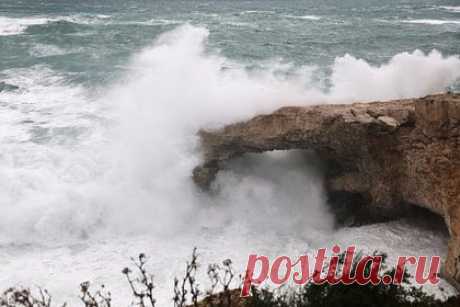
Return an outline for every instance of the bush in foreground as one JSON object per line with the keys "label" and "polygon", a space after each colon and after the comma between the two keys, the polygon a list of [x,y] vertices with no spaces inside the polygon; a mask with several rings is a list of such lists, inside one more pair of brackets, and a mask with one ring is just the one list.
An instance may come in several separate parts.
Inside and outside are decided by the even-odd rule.
{"label": "bush in foreground", "polygon": [[[191,260],[186,263],[186,268],[183,278],[174,278],[174,292],[172,300],[174,307],[285,307],[448,307],[460,307],[460,296],[452,297],[444,302],[424,293],[420,288],[410,287],[408,283],[409,276],[406,272],[402,285],[384,284],[374,285],[370,284],[362,286],[357,284],[347,285],[340,284],[336,285],[324,284],[320,285],[310,284],[296,288],[283,288],[273,289],[251,287],[252,296],[247,298],[240,298],[240,288],[231,288],[235,278],[231,260],[227,259],[220,264],[213,264],[208,266],[208,276],[211,282],[211,288],[203,292],[199,288],[198,283],[195,277],[199,266],[197,253],[195,248],[192,254]],[[132,267],[126,267],[122,271],[131,290],[133,306],[146,307],[157,307],[154,292],[155,287],[153,275],[146,270],[147,256],[141,253],[136,259],[132,259]],[[8,288],[0,295],[0,306],[11,307],[52,307],[52,297],[48,291],[40,288],[35,293],[26,288]],[[80,299],[84,307],[112,307],[112,294],[103,285],[94,292],[89,282],[82,282],[80,286]],[[61,307],[67,307],[65,302]]]}

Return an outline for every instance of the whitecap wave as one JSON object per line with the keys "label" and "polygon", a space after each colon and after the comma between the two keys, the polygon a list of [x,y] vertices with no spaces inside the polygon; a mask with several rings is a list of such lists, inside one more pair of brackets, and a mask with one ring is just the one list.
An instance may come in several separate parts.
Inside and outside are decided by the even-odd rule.
{"label": "whitecap wave", "polygon": [[313,15],[284,15],[282,16],[286,18],[297,19],[306,20],[317,21],[322,19],[322,17],[321,16]]}
{"label": "whitecap wave", "polygon": [[436,25],[455,24],[460,24],[460,20],[450,20],[430,19],[413,19],[411,20],[405,20],[401,22],[406,23],[419,24]]}
{"label": "whitecap wave", "polygon": [[79,14],[74,15],[65,16],[49,17],[27,17],[19,18],[0,16],[0,36],[18,35],[24,33],[29,26],[46,24],[51,22],[64,21],[70,22],[78,24],[91,24],[106,23],[111,16],[107,15],[97,15]]}
{"label": "whitecap wave", "polygon": [[148,25],[152,26],[159,25],[176,25],[184,23],[184,21],[172,19],[167,19],[155,18],[153,19],[152,19],[144,21],[134,21],[118,22],[118,24],[133,25]]}
{"label": "whitecap wave", "polygon": [[226,25],[237,27],[257,28],[259,28],[259,26],[255,23],[244,22],[232,21],[222,21],[221,24]]}
{"label": "whitecap wave", "polygon": [[273,14],[274,12],[275,11],[263,10],[245,10],[247,11],[243,11],[239,14],[243,15],[250,14]]}
{"label": "whitecap wave", "polygon": [[440,8],[451,12],[460,13],[460,6],[440,6]]}
{"label": "whitecap wave", "polygon": [[67,51],[54,45],[44,44],[35,44],[29,51],[30,54],[35,57],[40,57],[53,56],[62,55],[67,53]]}
{"label": "whitecap wave", "polygon": [[53,18],[49,18],[51,22],[61,21],[65,21],[77,24],[89,25],[94,24],[105,24],[109,23],[110,15],[96,14],[97,15],[87,14],[74,14],[76,15],[62,16]]}
{"label": "whitecap wave", "polygon": [[31,25],[35,25],[46,24],[49,20],[49,18],[41,17],[34,18],[32,17],[20,18],[16,18],[6,17],[0,16],[0,36],[16,35],[23,33],[26,28]]}
{"label": "whitecap wave", "polygon": [[99,14],[97,14],[96,17],[99,18],[104,19],[108,19],[112,17],[111,15]]}

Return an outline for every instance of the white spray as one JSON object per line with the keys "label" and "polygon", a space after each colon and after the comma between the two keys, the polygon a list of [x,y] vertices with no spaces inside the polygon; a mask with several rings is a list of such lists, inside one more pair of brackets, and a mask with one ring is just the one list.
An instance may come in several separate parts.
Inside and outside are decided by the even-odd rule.
{"label": "white spray", "polygon": [[[38,86],[30,90],[28,99],[44,109],[53,111],[53,116],[42,126],[50,128],[50,141],[39,144],[30,141],[14,142],[11,128],[20,129],[16,133],[26,135],[31,132],[7,122],[2,125],[5,132],[2,142],[4,152],[0,161],[0,178],[6,178],[0,194],[0,204],[9,217],[0,221],[4,242],[84,237],[107,233],[123,234],[148,232],[154,235],[169,235],[214,223],[232,223],[255,224],[256,211],[260,220],[276,230],[283,229],[299,216],[306,216],[306,221],[293,224],[304,226],[304,231],[325,231],[331,227],[331,218],[324,208],[320,176],[311,171],[301,153],[277,153],[257,162],[252,158],[252,166],[239,167],[237,162],[233,173],[222,173],[218,180],[223,189],[221,194],[210,197],[199,192],[191,182],[191,171],[200,161],[196,131],[201,128],[212,128],[273,110],[283,105],[345,102],[418,96],[443,90],[460,77],[460,61],[458,57],[444,57],[436,51],[426,55],[419,51],[395,55],[387,64],[377,67],[348,55],[337,59],[332,67],[331,86],[328,94],[315,87],[310,75],[301,72],[315,70],[311,67],[300,67],[294,77],[277,78],[271,71],[248,72],[239,64],[205,49],[208,31],[203,28],[186,25],[161,35],[152,45],[133,57],[127,76],[105,91],[104,95],[96,100],[88,97],[81,88]],[[56,135],[65,125],[84,129],[84,133],[73,143],[56,143]],[[27,94],[3,94],[3,101],[19,104]],[[58,90],[57,99],[67,104],[51,104],[53,90]],[[37,121],[48,113],[38,111],[35,115]],[[17,115],[17,121],[25,117],[24,112]],[[243,170],[254,168],[252,173]]]}

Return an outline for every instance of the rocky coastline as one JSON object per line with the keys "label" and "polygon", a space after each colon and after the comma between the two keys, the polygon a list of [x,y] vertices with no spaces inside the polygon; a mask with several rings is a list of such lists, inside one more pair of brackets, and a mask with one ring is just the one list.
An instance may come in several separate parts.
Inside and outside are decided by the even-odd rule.
{"label": "rocky coastline", "polygon": [[303,149],[315,151],[326,166],[325,184],[328,195],[344,195],[352,199],[358,199],[372,208],[395,214],[407,204],[423,207],[442,217],[449,231],[450,237],[447,256],[443,269],[443,276],[459,289],[460,282],[460,94],[446,93],[417,98],[379,102],[345,104],[337,105],[331,104],[285,107],[270,114],[260,115],[246,121],[229,125],[215,131],[199,131],[204,162],[193,170],[193,178],[196,184],[204,189],[208,189],[218,171],[225,167],[226,161],[247,153],[259,153],[275,150]]}

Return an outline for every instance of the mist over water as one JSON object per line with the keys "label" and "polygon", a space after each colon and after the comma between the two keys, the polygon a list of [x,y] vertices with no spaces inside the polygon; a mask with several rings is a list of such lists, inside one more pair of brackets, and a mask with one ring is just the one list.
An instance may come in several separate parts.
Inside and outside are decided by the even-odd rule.
{"label": "mist over water", "polygon": [[[4,209],[8,211],[8,218],[0,223],[5,241],[26,242],[54,238],[84,238],[101,232],[170,234],[201,226],[211,219],[214,211],[223,210],[229,219],[228,207],[238,211],[257,206],[257,211],[269,212],[281,208],[292,208],[292,214],[276,215],[281,229],[299,215],[297,210],[307,210],[324,229],[331,222],[322,205],[321,177],[305,168],[306,160],[292,157],[266,156],[269,165],[259,179],[249,172],[238,176],[224,173],[219,179],[220,194],[209,196],[196,189],[190,178],[192,169],[201,161],[196,132],[201,128],[212,128],[273,110],[284,105],[300,105],[414,97],[445,90],[460,77],[460,60],[457,56],[445,57],[435,50],[426,55],[419,51],[399,54],[379,67],[348,55],[336,59],[332,68],[330,90],[324,91],[313,82],[314,67],[299,67],[289,76],[278,77],[272,71],[281,67],[273,62],[273,70],[247,71],[239,64],[206,49],[209,32],[206,28],[185,25],[160,35],[154,43],[129,60],[130,72],[94,98],[85,93],[85,89],[61,84],[59,78],[45,68],[35,68],[36,80],[21,80],[16,70],[9,82],[22,86],[21,81],[32,83],[31,88],[22,92],[3,93],[3,100],[13,109],[6,116],[19,131],[5,131],[5,143],[2,168],[6,178],[1,195]],[[275,167],[286,159],[293,167]],[[249,216],[244,214],[233,218],[240,222]],[[315,229],[315,224],[306,222],[303,227]],[[316,181],[314,188],[306,189],[309,181]],[[17,140],[21,132],[27,136],[22,140]],[[250,214],[248,224],[254,223]],[[196,216],[203,216],[203,221],[197,220]]]}
{"label": "mist over water", "polygon": [[[317,27],[325,29],[324,37],[338,30],[335,23],[362,26],[360,17],[352,13],[346,18],[323,4],[300,10],[296,7],[282,6],[252,8],[230,2],[214,10],[217,5],[171,14],[162,11],[153,17],[138,7],[131,8],[132,16],[125,16],[116,8],[99,7],[93,12],[75,13],[73,6],[58,10],[52,2],[46,14],[31,4],[30,9],[42,13],[18,14],[23,8],[0,9],[0,81],[20,88],[0,91],[0,209],[0,262],[5,272],[0,279],[0,287],[32,280],[57,292],[59,297],[72,297],[80,281],[89,279],[110,284],[124,294],[118,272],[138,251],[153,255],[152,265],[159,281],[166,284],[159,289],[160,301],[169,302],[171,280],[195,245],[202,251],[204,264],[231,257],[239,270],[249,252],[294,255],[336,242],[353,243],[369,250],[382,249],[394,253],[445,254],[445,239],[434,232],[410,229],[402,224],[383,224],[335,232],[332,217],[325,205],[321,168],[313,154],[300,151],[280,152],[246,156],[231,162],[228,169],[219,173],[211,194],[204,193],[195,187],[191,179],[192,169],[202,160],[196,131],[202,128],[212,129],[286,106],[394,99],[421,96],[457,87],[460,76],[460,51],[450,43],[459,41],[456,24],[428,24],[430,29],[413,28],[415,24],[392,20],[391,7],[380,16],[376,10],[369,27],[385,27],[390,32],[402,24],[418,43],[428,34],[445,33],[447,44],[424,44],[353,47],[351,34],[346,42],[334,41],[337,47],[331,48],[327,39],[318,47]],[[434,8],[429,4],[409,20],[457,20],[456,11],[450,5]],[[416,245],[411,238],[427,238]],[[261,34],[266,45],[257,45]],[[324,64],[323,52],[330,61]]]}

